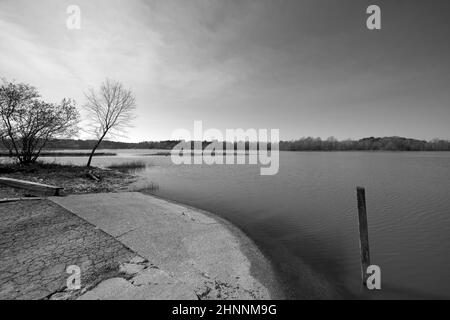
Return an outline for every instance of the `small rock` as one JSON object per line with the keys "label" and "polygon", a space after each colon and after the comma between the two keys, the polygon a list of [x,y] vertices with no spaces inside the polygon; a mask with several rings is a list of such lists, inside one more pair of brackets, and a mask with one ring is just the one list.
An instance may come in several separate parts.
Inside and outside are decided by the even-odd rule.
{"label": "small rock", "polygon": [[168,273],[158,269],[149,269],[140,273],[131,280],[131,284],[138,286],[154,284],[171,284],[176,283],[176,280],[171,277]]}
{"label": "small rock", "polygon": [[139,264],[127,263],[120,265],[120,271],[129,275],[133,275],[138,273],[144,269],[145,269],[146,266]]}
{"label": "small rock", "polygon": [[131,259],[130,263],[135,264],[141,264],[147,262],[147,260],[139,256],[134,257],[133,259]]}
{"label": "small rock", "polygon": [[48,299],[51,300],[69,300],[73,295],[73,293],[68,291],[63,291],[65,292],[59,292],[55,294],[54,294]]}

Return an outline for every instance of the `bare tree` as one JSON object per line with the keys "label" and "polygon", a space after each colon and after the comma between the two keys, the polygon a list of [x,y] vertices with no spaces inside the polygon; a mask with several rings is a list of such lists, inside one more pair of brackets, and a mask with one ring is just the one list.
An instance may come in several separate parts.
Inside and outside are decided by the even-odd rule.
{"label": "bare tree", "polygon": [[65,99],[59,104],[55,104],[49,103],[39,100],[39,94],[35,88],[27,84],[18,84],[4,81],[0,88],[0,135],[3,145],[8,149],[11,156],[16,157],[20,164],[26,164],[34,163],[49,140],[57,138],[64,138],[74,136],[78,130],[79,114],[73,100]]}
{"label": "bare tree", "polygon": [[123,136],[127,127],[131,126],[131,123],[134,118],[134,113],[136,106],[136,101],[134,95],[130,89],[125,89],[123,85],[118,81],[106,80],[101,86],[98,92],[91,88],[85,95],[87,100],[85,107],[90,125],[89,131],[95,134],[98,139],[92,150],[86,166],[90,168],[93,155],[103,140],[107,137]]}

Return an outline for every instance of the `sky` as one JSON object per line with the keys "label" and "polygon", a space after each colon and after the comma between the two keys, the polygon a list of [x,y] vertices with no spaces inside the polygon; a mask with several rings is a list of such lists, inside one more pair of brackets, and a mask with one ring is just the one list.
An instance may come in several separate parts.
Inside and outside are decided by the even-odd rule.
{"label": "sky", "polygon": [[[279,129],[281,139],[288,140],[309,136],[326,138],[332,136],[340,139],[395,135],[421,139],[450,138],[450,0],[420,1],[408,0],[194,0],[0,0],[0,77],[37,86],[45,100],[57,102],[66,97],[75,99],[80,107],[85,103],[84,92],[91,87],[98,87],[105,78],[118,80],[135,93],[137,101],[136,119],[123,141],[169,140],[175,130],[184,128],[193,131],[194,120],[203,121],[203,128],[232,129]],[[381,7],[381,30],[368,30],[366,8],[373,3]],[[81,30],[71,30],[66,27],[68,5],[78,5],[81,10]],[[84,133],[79,138],[89,138]]]}

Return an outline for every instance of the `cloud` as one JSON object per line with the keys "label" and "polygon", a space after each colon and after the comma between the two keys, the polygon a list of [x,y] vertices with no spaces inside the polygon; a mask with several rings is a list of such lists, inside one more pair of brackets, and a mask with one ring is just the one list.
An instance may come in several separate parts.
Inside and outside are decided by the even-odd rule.
{"label": "cloud", "polygon": [[[378,111],[393,107],[399,120],[404,109],[411,108],[417,111],[426,96],[428,105],[440,115],[438,120],[431,112],[420,121],[428,119],[429,127],[439,122],[439,133],[447,132],[442,115],[449,113],[442,104],[449,96],[444,88],[448,80],[448,24],[440,1],[436,6],[418,5],[413,1],[405,15],[402,5],[391,2],[384,4],[383,26],[390,32],[369,33],[365,27],[365,2],[358,0],[339,1],[299,0],[274,1],[270,0],[77,0],[82,12],[82,30],[72,31],[66,29],[66,9],[72,0],[1,0],[0,5],[0,66],[1,76],[35,84],[49,101],[69,96],[83,104],[83,92],[90,86],[97,86],[106,78],[118,79],[136,92],[138,104],[138,123],[132,134],[134,139],[167,138],[173,128],[201,118],[215,126],[263,127],[271,123],[282,129],[280,134],[294,137],[319,133],[325,127],[330,134],[347,138],[345,131],[364,110],[366,116],[379,119]],[[305,118],[305,127],[300,127],[294,119]],[[342,123],[333,122],[329,115],[338,116]],[[152,135],[148,133],[148,121],[153,123]],[[378,127],[386,129],[382,122]]]}

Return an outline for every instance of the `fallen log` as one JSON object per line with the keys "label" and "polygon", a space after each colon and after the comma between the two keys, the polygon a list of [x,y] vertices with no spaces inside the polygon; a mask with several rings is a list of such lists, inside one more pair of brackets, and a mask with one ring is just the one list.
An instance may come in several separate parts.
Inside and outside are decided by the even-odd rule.
{"label": "fallen log", "polygon": [[33,191],[41,195],[60,196],[60,191],[64,188],[55,186],[48,185],[27,181],[9,178],[0,178],[0,184],[5,185],[11,187],[22,189]]}
{"label": "fallen log", "polygon": [[8,198],[0,199],[0,203],[16,202],[21,201],[30,201],[43,200],[43,198],[37,197],[23,197],[19,198]]}

